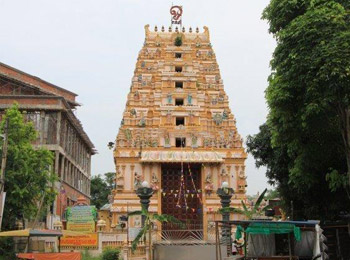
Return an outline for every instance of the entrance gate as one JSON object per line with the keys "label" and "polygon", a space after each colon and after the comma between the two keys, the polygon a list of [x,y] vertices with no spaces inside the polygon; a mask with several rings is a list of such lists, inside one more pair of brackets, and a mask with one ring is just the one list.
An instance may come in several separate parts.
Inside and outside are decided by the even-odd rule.
{"label": "entrance gate", "polygon": [[[167,232],[169,237],[175,239],[185,239],[191,236],[189,230],[196,230],[202,232],[203,222],[203,218],[201,198],[202,195],[201,190],[201,164],[177,163],[172,164],[162,164],[162,177],[161,181],[162,193],[162,213],[174,216],[185,224],[184,230],[188,232]],[[175,225],[170,223],[164,223],[162,226],[162,231],[180,230],[179,225]]]}

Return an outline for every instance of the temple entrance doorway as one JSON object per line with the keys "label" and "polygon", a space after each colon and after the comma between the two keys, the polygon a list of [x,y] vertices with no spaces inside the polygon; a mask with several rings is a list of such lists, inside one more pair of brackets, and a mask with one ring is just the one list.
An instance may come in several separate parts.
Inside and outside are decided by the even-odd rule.
{"label": "temple entrance doorway", "polygon": [[[162,229],[163,235],[173,239],[186,239],[193,236],[193,231],[200,232],[202,237],[203,227],[203,209],[201,197],[202,196],[201,177],[201,164],[195,163],[165,163],[161,165],[162,175],[161,181],[162,197],[162,214],[168,214],[174,216],[185,224],[185,228],[169,223],[162,224]],[[182,228],[183,232],[177,232]],[[169,231],[165,235],[165,231]]]}

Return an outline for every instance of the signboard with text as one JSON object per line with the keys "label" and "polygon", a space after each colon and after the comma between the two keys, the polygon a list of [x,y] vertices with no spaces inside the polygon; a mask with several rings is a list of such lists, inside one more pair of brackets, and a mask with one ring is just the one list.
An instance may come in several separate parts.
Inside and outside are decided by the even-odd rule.
{"label": "signboard with text", "polygon": [[96,233],[87,233],[86,235],[78,236],[63,236],[61,239],[61,246],[71,246],[90,247],[97,247],[98,245],[98,237]]}
{"label": "signboard with text", "polygon": [[67,230],[83,232],[95,232],[95,223],[97,215],[96,207],[92,206],[88,206],[84,205],[82,206],[75,206],[67,209]]}

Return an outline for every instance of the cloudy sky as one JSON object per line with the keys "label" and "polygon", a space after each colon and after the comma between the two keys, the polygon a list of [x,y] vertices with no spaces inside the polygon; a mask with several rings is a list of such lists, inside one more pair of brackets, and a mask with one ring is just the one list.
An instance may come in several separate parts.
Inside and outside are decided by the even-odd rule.
{"label": "cloudy sky", "polygon": [[[135,66],[138,53],[144,41],[144,24],[168,26],[170,17],[169,10],[172,3],[184,7],[183,26],[201,27],[205,25],[209,27],[212,42],[224,82],[225,89],[229,97],[231,108],[237,119],[238,130],[243,137],[258,132],[258,127],[265,121],[267,109],[264,97],[264,91],[267,85],[267,78],[270,72],[269,63],[276,42],[268,32],[267,22],[261,20],[261,14],[269,0],[218,0],[214,1],[200,0],[172,1],[156,0],[0,0],[0,61],[16,68],[74,92],[79,95],[77,99],[82,105],[76,113],[99,153],[92,158],[92,175],[114,170],[112,151],[107,149],[107,143],[115,139],[120,123]],[[253,194],[267,187],[264,170],[255,168],[254,161],[251,155],[247,161],[248,194]]]}

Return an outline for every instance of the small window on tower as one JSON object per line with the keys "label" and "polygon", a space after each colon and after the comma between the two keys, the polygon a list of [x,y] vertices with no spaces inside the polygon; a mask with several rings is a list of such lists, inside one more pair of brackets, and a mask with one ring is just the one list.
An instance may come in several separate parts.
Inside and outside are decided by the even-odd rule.
{"label": "small window on tower", "polygon": [[175,53],[175,58],[182,58],[182,53]]}
{"label": "small window on tower", "polygon": [[178,106],[183,106],[184,104],[184,99],[175,99],[175,105]]}
{"label": "small window on tower", "polygon": [[175,87],[178,88],[183,88],[183,82],[182,81],[178,81],[176,82],[175,83]]}
{"label": "small window on tower", "polygon": [[183,69],[182,66],[175,66],[175,72],[182,72]]}
{"label": "small window on tower", "polygon": [[183,125],[185,125],[185,118],[183,117],[176,117],[176,126]]}
{"label": "small window on tower", "polygon": [[181,147],[186,147],[186,138],[180,137],[182,138],[177,138],[175,139],[176,143],[176,147],[180,148]]}

